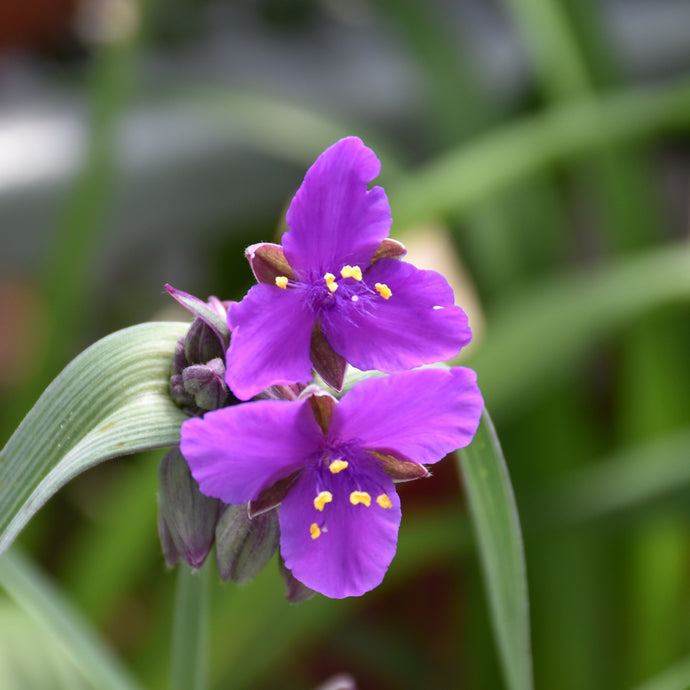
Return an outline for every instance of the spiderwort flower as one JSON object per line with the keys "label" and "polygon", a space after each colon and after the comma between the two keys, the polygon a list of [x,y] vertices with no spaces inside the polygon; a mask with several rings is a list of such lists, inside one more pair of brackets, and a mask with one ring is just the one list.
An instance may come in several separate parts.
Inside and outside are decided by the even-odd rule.
{"label": "spiderwort flower", "polygon": [[287,212],[288,232],[283,236],[282,246],[266,243],[249,246],[246,254],[259,285],[253,286],[240,303],[231,305],[227,317],[233,336],[227,355],[226,382],[239,399],[248,399],[269,385],[311,381],[313,365],[328,384],[339,390],[342,386],[346,362],[358,368],[392,373],[452,358],[472,338],[465,313],[454,304],[453,291],[445,279],[434,271],[419,270],[398,258],[405,254],[404,246],[388,238],[392,218],[386,195],[382,187],[366,188],[378,174],[381,166],[374,153],[355,136],[340,140],[321,154],[307,173]]}
{"label": "spiderwort flower", "polygon": [[313,388],[299,401],[262,400],[213,411],[183,423],[181,449],[202,492],[232,505],[249,501],[250,515],[280,503],[279,514],[281,555],[295,578],[310,588],[334,599],[360,595],[379,585],[395,553],[401,508],[393,482],[429,475],[424,465],[435,463],[454,450],[469,444],[477,428],[483,404],[473,371],[465,368],[416,370],[387,377],[370,378],[354,386],[339,402],[321,390],[319,395]]}

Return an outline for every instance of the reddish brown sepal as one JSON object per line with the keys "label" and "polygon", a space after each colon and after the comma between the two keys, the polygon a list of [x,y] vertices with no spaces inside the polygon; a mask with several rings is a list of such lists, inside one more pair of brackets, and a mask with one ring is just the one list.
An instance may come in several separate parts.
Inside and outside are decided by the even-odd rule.
{"label": "reddish brown sepal", "polygon": [[257,499],[249,502],[248,507],[248,513],[250,519],[262,514],[279,506],[287,493],[297,474],[298,473],[294,473],[289,476],[277,482],[270,487],[261,492]]}
{"label": "reddish brown sepal", "polygon": [[309,401],[316,421],[326,436],[333,411],[333,410],[338,401],[325,391],[319,394],[314,394],[309,397]]}
{"label": "reddish brown sepal", "polygon": [[275,285],[275,279],[279,276],[284,276],[291,280],[295,279],[294,272],[287,261],[284,255],[283,248],[279,245],[268,243],[260,243],[249,246],[245,251],[245,255],[256,278],[260,282]]}
{"label": "reddish brown sepal", "polygon": [[407,251],[404,245],[398,241],[390,238],[386,238],[381,242],[374,255],[371,262],[372,264],[382,258],[390,258],[397,259],[406,255]]}
{"label": "reddish brown sepal", "polygon": [[320,329],[320,324],[317,322],[312,333],[310,355],[312,363],[315,369],[325,383],[336,390],[340,391],[343,385],[347,366],[345,359],[334,351],[328,343]]}
{"label": "reddish brown sepal", "polygon": [[429,477],[430,473],[426,467],[417,463],[400,459],[392,455],[376,451],[368,451],[380,461],[385,472],[395,481],[400,482]]}

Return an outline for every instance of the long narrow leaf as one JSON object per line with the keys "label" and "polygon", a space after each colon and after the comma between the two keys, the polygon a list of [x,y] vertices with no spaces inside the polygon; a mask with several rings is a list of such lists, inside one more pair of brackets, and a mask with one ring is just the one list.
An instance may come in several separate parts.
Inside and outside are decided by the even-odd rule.
{"label": "long narrow leaf", "polygon": [[540,283],[528,292],[516,295],[505,303],[498,313],[493,314],[483,344],[462,363],[477,370],[485,399],[490,400],[496,417],[547,390],[552,383],[561,380],[574,370],[574,365],[586,350],[603,338],[618,332],[639,318],[667,305],[687,303],[690,299],[690,244],[678,243],[673,245],[621,260],[616,263]]}
{"label": "long narrow leaf", "polygon": [[141,687],[110,650],[101,643],[98,635],[70,604],[48,578],[41,573],[27,558],[13,550],[0,556],[0,586],[43,628],[55,639],[68,659],[81,671],[92,687],[104,690],[137,690]]}
{"label": "long narrow leaf", "polygon": [[635,690],[687,690],[690,686],[690,657],[686,657],[655,677],[636,687]]}
{"label": "long narrow leaf", "polygon": [[459,452],[461,472],[463,476],[485,581],[494,631],[507,687],[511,690],[527,690],[532,687],[532,672],[528,598],[525,559],[518,515],[510,480],[501,449],[488,413],[484,411],[479,429],[471,445]]}
{"label": "long narrow leaf", "polygon": [[395,211],[395,227],[399,230],[442,216],[462,213],[500,191],[543,169],[584,156],[610,145],[654,136],[662,132],[684,130],[690,122],[690,82],[684,81],[659,88],[623,91],[600,98],[589,98],[555,107],[543,113],[525,118],[488,133],[433,160],[388,189],[391,206]]}
{"label": "long narrow leaf", "polygon": [[177,322],[158,322],[138,325],[107,336],[90,347],[73,360],[49,386],[0,453],[0,554],[4,551],[39,508],[61,487],[79,473],[105,460],[142,450],[176,444],[180,427],[186,417],[170,398],[168,392],[171,361],[176,341],[189,325]]}

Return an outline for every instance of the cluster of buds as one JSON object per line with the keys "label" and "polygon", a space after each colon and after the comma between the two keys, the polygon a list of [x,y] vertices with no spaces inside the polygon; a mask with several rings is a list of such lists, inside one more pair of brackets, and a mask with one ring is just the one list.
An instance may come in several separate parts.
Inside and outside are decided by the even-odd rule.
{"label": "cluster of buds", "polygon": [[[215,542],[217,567],[223,581],[246,582],[256,576],[278,549],[280,536],[276,509],[271,508],[258,514],[251,513],[248,504],[228,505],[217,499],[203,495],[192,475],[178,445],[163,457],[159,467],[159,506],[158,529],[164,557],[170,567],[183,562],[196,569],[202,566]],[[176,346],[171,370],[170,391],[172,399],[190,416],[202,417],[206,412],[239,403],[225,383],[225,353],[229,345],[230,333],[227,324],[227,311],[229,304],[212,296],[206,302],[166,285],[168,293],[195,316],[187,334],[180,338]],[[314,593],[293,577],[280,560],[279,565],[289,600],[295,602],[309,598]],[[259,397],[277,399],[294,399],[299,393],[299,386],[274,386]]]}

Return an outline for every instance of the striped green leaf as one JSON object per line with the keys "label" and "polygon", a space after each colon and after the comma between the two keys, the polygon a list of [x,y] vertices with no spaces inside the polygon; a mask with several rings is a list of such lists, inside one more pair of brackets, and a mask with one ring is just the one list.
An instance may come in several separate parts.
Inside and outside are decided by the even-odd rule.
{"label": "striped green leaf", "polygon": [[170,398],[168,393],[171,362],[176,341],[188,329],[188,324],[179,322],[158,322],[142,324],[113,333],[94,344],[73,360],[47,388],[0,453],[0,554],[8,547],[28,521],[55,492],[76,475],[105,460],[147,449],[172,445],[178,441],[180,425],[186,417]]}

